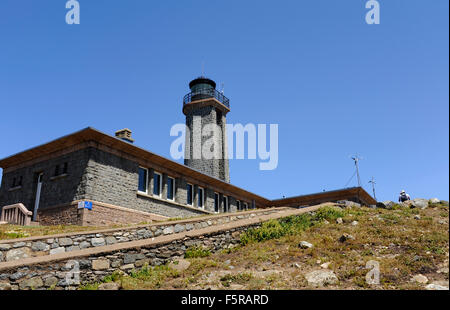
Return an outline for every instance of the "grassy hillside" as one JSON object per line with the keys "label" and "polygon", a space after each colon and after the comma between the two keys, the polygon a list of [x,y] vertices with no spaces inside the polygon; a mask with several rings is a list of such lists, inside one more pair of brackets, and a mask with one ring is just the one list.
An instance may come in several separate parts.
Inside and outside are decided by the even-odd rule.
{"label": "grassy hillside", "polygon": [[[426,285],[432,283],[448,287],[449,234],[449,218],[448,203],[438,203],[423,210],[394,206],[392,210],[383,209],[326,207],[313,214],[307,214],[265,223],[261,228],[252,230],[241,236],[241,245],[212,255],[207,249],[190,248],[187,257],[167,266],[145,267],[128,275],[117,273],[107,278],[104,282],[114,282],[123,289],[308,289],[316,287],[308,278],[312,271],[334,275],[318,287],[329,289],[424,289]],[[379,263],[380,276],[378,285],[371,285],[366,282],[366,275],[370,270],[365,266],[370,260]],[[83,289],[97,289],[100,283],[85,285]],[[312,247],[298,245],[303,241],[310,243]]]}

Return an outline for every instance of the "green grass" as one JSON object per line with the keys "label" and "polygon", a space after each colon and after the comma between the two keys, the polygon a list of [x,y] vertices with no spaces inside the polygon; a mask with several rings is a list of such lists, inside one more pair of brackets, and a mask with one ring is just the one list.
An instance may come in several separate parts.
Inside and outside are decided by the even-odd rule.
{"label": "green grass", "polygon": [[268,240],[280,238],[289,235],[293,235],[306,230],[309,228],[317,225],[325,220],[329,221],[333,221],[339,218],[345,217],[349,212],[335,207],[325,207],[320,209],[313,214],[307,213],[295,216],[292,216],[277,220],[271,220],[262,224],[262,226],[258,228],[250,229],[246,232],[242,234],[240,240],[242,245],[254,242],[260,242]]}
{"label": "green grass", "polygon": [[207,249],[205,249],[199,246],[194,246],[189,248],[188,248],[185,253],[185,258],[196,258],[207,257],[211,255],[211,251]]}

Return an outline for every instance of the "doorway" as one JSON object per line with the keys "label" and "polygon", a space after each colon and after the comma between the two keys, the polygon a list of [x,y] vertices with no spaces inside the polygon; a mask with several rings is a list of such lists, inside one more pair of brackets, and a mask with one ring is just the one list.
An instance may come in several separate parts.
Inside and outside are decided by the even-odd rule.
{"label": "doorway", "polygon": [[39,206],[41,192],[42,186],[43,174],[42,172],[37,174],[37,184],[35,201],[33,215],[33,221],[36,221],[37,217],[37,213]]}

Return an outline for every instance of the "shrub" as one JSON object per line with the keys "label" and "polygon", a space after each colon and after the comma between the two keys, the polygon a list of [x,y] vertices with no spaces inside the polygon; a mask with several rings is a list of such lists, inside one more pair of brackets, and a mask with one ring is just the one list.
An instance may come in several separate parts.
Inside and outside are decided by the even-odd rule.
{"label": "shrub", "polygon": [[210,250],[202,248],[201,246],[194,246],[189,248],[188,248],[185,253],[185,258],[194,258],[207,257],[211,255],[211,254]]}

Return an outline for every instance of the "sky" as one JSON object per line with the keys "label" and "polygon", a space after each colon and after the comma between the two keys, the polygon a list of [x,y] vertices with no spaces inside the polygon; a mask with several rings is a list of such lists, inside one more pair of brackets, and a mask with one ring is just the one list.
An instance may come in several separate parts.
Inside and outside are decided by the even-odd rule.
{"label": "sky", "polygon": [[0,5],[0,130],[3,136],[0,143],[0,159],[90,126],[112,135],[118,129],[131,128],[136,145],[168,158],[174,137],[170,137],[171,126],[186,121],[182,112],[182,97],[189,92],[188,82],[202,74],[214,79],[230,100],[231,109],[226,122],[234,124],[278,124],[278,167],[269,171],[259,171],[260,159],[230,160],[231,183],[270,199],[306,194],[358,185],[355,177],[348,183],[355,170],[351,155],[357,154],[362,158],[359,164],[362,186],[371,194],[370,178],[376,179],[376,196],[378,200],[395,200],[403,188],[413,197],[449,199],[449,2],[445,0],[380,0],[380,25],[366,24],[366,0],[316,0],[312,1],[216,0],[80,0],[80,25],[66,25],[66,0],[1,0]]}

